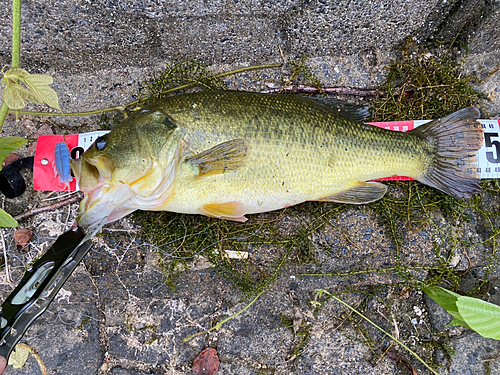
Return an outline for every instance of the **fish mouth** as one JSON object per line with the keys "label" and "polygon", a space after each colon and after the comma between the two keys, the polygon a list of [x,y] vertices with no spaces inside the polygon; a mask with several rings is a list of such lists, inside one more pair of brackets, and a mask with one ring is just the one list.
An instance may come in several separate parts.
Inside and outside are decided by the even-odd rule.
{"label": "fish mouth", "polygon": [[121,173],[124,180],[120,179],[112,159],[99,154],[99,156],[82,158],[72,161],[71,166],[81,191],[85,194],[80,204],[77,222],[88,234],[95,234],[106,224],[118,220],[132,212],[138,209],[153,210],[159,210],[169,200],[173,187],[173,181],[178,163],[171,163],[167,168],[157,168],[157,163],[152,161],[147,168],[142,169],[139,173]]}
{"label": "fish mouth", "polygon": [[79,213],[77,217],[77,222],[79,226],[86,230],[87,234],[93,235],[99,231],[105,224],[118,220],[136,210],[133,208],[119,208],[132,198],[133,193],[127,185],[123,184],[119,184],[118,186],[108,185],[101,186],[89,192],[86,192],[84,198],[80,204]]}
{"label": "fish mouth", "polygon": [[121,182],[113,182],[112,175],[115,168],[113,161],[107,157],[99,156],[94,158],[80,158],[71,162],[71,167],[81,190],[84,194],[84,197],[80,204],[77,220],[78,225],[84,229],[89,234],[94,234],[107,223],[117,220],[135,210],[120,208],[134,195],[129,186]]}

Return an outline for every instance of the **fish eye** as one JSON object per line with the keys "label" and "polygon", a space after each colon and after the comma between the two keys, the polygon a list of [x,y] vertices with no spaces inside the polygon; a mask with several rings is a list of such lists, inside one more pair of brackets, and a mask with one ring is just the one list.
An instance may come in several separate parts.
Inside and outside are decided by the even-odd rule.
{"label": "fish eye", "polygon": [[105,141],[104,137],[98,137],[95,142],[94,144],[97,150],[102,150],[106,145],[106,139]]}

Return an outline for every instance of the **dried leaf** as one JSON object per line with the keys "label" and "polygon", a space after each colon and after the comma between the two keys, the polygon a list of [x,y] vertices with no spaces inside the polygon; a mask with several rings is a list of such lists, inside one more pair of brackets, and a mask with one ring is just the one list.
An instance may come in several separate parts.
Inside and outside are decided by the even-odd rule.
{"label": "dried leaf", "polygon": [[211,375],[215,374],[218,370],[220,365],[220,361],[217,352],[214,348],[208,348],[204,349],[195,359],[193,363],[193,367],[192,368],[193,374],[206,375]]}
{"label": "dried leaf", "polygon": [[30,351],[24,347],[22,346],[16,345],[16,346],[14,350],[11,354],[9,358],[8,364],[13,366],[14,368],[23,370],[22,369],[27,360],[30,353]]}
{"label": "dried leaf", "polygon": [[28,358],[29,354],[33,355],[37,362],[43,375],[48,375],[48,370],[45,365],[42,359],[35,349],[24,343],[18,343],[9,358],[8,364],[13,366],[14,368],[18,368],[22,369]]}
{"label": "dried leaf", "polygon": [[32,236],[33,232],[31,229],[23,228],[24,229],[19,229],[15,231],[14,235],[14,239],[17,250],[25,252],[29,251],[29,248],[26,248],[29,243]]}
{"label": "dried leaf", "polygon": [[2,164],[2,168],[6,166],[7,165],[11,164],[16,161],[20,159],[22,157],[15,153],[10,153],[5,159]]}

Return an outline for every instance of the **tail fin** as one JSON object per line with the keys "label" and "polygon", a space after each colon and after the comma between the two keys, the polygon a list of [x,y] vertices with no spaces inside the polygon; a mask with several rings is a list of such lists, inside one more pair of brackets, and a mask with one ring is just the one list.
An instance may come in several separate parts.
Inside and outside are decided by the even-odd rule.
{"label": "tail fin", "polygon": [[432,154],[432,159],[425,173],[418,180],[423,183],[438,189],[452,196],[459,198],[469,198],[472,194],[480,191],[479,178],[477,171],[477,153],[483,142],[483,132],[482,125],[476,121],[480,115],[479,110],[473,107],[468,107],[412,130],[411,133],[423,138]]}

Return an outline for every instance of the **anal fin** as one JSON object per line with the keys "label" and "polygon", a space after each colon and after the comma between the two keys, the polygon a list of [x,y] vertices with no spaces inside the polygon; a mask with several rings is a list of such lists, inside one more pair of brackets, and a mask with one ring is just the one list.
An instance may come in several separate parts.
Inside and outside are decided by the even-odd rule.
{"label": "anal fin", "polygon": [[380,199],[385,195],[387,188],[384,184],[377,182],[372,181],[370,182],[360,182],[356,185],[348,189],[327,197],[317,199],[317,201],[341,203],[352,204],[365,204],[373,202]]}
{"label": "anal fin", "polygon": [[241,202],[233,201],[232,202],[222,203],[209,204],[205,205],[201,208],[201,212],[207,216],[223,219],[241,222],[245,222],[247,219],[244,215],[244,206]]}
{"label": "anal fin", "polygon": [[241,139],[234,139],[217,145],[190,158],[186,159],[187,162],[197,167],[199,171],[197,177],[223,173],[236,170],[242,168],[247,155],[247,145],[245,141]]}

